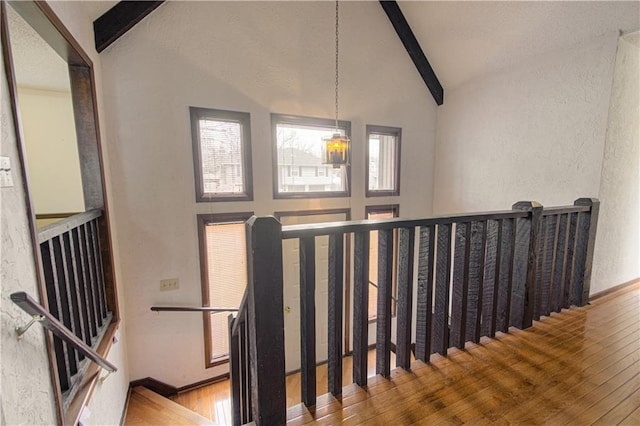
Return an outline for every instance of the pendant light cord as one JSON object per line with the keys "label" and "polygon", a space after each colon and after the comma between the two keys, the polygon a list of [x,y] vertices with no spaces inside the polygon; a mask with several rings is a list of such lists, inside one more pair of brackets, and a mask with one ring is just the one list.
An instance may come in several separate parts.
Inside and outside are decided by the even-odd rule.
{"label": "pendant light cord", "polygon": [[335,21],[335,125],[336,133],[340,132],[339,131],[338,124],[338,112],[339,108],[338,97],[339,75],[339,2],[340,1],[336,0]]}

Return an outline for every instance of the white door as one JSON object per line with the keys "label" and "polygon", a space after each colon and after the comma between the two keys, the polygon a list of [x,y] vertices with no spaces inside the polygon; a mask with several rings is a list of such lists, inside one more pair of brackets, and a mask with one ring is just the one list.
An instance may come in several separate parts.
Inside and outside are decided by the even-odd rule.
{"label": "white door", "polygon": [[[300,346],[300,281],[299,258],[299,243],[297,239],[283,240],[283,267],[285,316],[284,314],[285,336],[285,352],[286,371],[288,372],[300,369]],[[316,248],[316,287],[315,296],[316,318],[316,361],[321,362],[327,360],[328,342],[328,236],[315,237]],[[339,221],[343,221],[347,219],[345,212],[328,214],[319,212],[318,214],[310,214],[291,216],[282,216],[280,220],[284,226],[289,225]]]}

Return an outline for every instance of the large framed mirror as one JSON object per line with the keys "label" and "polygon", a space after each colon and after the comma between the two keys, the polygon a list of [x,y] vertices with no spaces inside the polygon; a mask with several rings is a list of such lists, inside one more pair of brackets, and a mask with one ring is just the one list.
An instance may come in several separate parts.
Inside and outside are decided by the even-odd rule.
{"label": "large framed mirror", "polygon": [[[51,9],[46,2],[21,1],[9,2],[1,1],[0,8],[3,59],[8,86],[19,159],[38,282],[37,302],[89,348],[104,357],[108,352],[119,323],[119,315],[113,269],[112,249],[104,182],[94,76],[92,61]],[[47,332],[45,340],[59,420],[60,424],[75,424],[99,377],[97,365],[91,362],[72,345]]]}

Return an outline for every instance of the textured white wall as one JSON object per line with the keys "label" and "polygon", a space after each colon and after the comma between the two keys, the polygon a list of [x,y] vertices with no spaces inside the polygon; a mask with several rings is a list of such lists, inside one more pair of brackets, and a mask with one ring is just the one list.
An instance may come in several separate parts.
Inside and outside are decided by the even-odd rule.
{"label": "textured white wall", "polygon": [[571,204],[576,198],[598,196],[608,110],[617,38],[616,32],[565,49],[534,57],[525,62],[448,90],[444,106],[439,109],[434,184],[434,213],[443,213],[482,210],[507,209],[517,200],[536,200],[545,205]]}
{"label": "textured white wall", "polygon": [[[598,197],[600,193],[604,150],[618,36],[617,32],[586,41],[569,49],[551,52],[489,76],[476,79],[448,92],[444,107],[439,110],[434,183],[434,213],[440,213],[480,210],[507,209],[517,200],[536,200],[547,206],[570,204],[579,197]],[[598,239],[607,231],[611,208],[617,211],[614,216],[622,215],[621,210],[628,211],[614,206],[629,203],[622,193],[633,187],[613,191],[614,180],[632,176],[633,170],[618,171],[615,162],[621,159],[621,153],[614,153],[607,183],[603,182],[609,193],[603,201],[605,211],[599,222]],[[616,265],[614,252],[605,250],[600,241],[594,260],[595,278],[591,293],[620,284],[620,275],[610,275],[611,268],[600,265]],[[616,150],[616,142],[610,142],[612,152]],[[637,108],[629,114],[637,114]],[[634,237],[637,245],[637,231]]]}
{"label": "textured white wall", "polygon": [[[272,200],[270,112],[322,117],[334,116],[334,4],[329,2],[167,2],[102,54],[105,102],[109,117],[111,170],[117,216],[128,219],[118,223],[124,280],[126,284],[131,379],[150,376],[179,387],[220,374],[220,369],[205,370],[202,319],[198,314],[152,314],[148,308],[155,304],[201,304],[196,213],[251,211],[265,216],[275,211],[351,207],[353,218],[363,218],[365,204],[400,203],[401,216],[430,215],[435,124],[435,105],[382,9],[374,2],[341,3],[341,56],[340,119],[351,120],[353,145],[352,198],[344,199]],[[196,204],[188,106],[195,106],[251,112],[251,125],[255,202]],[[366,123],[402,127],[401,197],[364,199],[364,143]],[[180,278],[180,290],[160,293],[159,280],[172,277]]]}
{"label": "textured white wall", "polygon": [[[36,214],[72,212],[84,212],[84,200],[71,96],[71,92],[61,92],[19,87],[18,94],[25,141],[27,151],[30,188]],[[21,69],[16,69],[16,74],[20,73]]]}
{"label": "textured white wall", "polygon": [[599,198],[601,203],[591,288],[592,293],[640,277],[640,98],[640,32],[620,38],[618,46],[610,107]]}
{"label": "textured white wall", "polygon": [[1,134],[0,155],[10,157],[14,187],[0,188],[0,358],[1,371],[0,390],[1,424],[40,424],[44,425],[57,423],[43,329],[37,324],[25,334],[23,339],[18,340],[14,329],[27,323],[30,317],[10,301],[10,294],[19,291],[25,291],[38,301],[37,282],[26,208],[19,158],[11,112],[11,107],[5,70],[3,61],[1,87],[0,124]]}
{"label": "textured white wall", "polygon": [[[26,316],[9,301],[9,293],[22,290],[36,297],[35,269],[28,230],[27,218],[18,159],[5,76],[3,68],[2,81],[2,149],[1,154],[10,156],[12,164],[14,188],[0,188],[2,239],[1,253],[2,265],[0,278],[2,295],[0,303],[2,370],[2,396],[1,400],[2,424],[55,424],[56,420],[53,405],[46,352],[41,327],[35,326],[20,343],[15,340],[13,328],[24,323]],[[127,364],[124,320],[121,324],[121,341],[113,346],[107,358],[119,367],[119,371],[103,384],[98,384],[89,405],[92,413],[84,424],[119,424],[127,394],[129,379]],[[102,121],[100,58],[93,47],[93,30],[86,3],[72,2],[50,2],[51,6],[92,59],[95,67],[98,96],[98,109]],[[119,281],[117,239],[114,235],[116,264],[115,279]],[[105,125],[101,126],[103,145],[107,144]],[[119,289],[120,304],[124,312],[123,290]],[[108,155],[103,151],[104,158],[108,163]],[[107,172],[107,185],[109,188],[109,177]]]}

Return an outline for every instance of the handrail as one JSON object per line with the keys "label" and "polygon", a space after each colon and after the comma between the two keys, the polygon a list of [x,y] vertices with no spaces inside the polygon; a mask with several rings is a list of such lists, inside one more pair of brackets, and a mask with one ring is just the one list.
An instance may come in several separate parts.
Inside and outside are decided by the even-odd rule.
{"label": "handrail", "polygon": [[227,312],[237,312],[239,308],[221,307],[191,307],[169,306],[152,306],[149,310],[156,312],[208,312],[212,313]]}
{"label": "handrail", "polygon": [[98,209],[94,209],[89,211],[77,214],[64,219],[60,221],[46,226],[39,230],[38,235],[38,243],[40,244],[60,235],[101,216],[102,216],[102,210]]}
{"label": "handrail", "polygon": [[[368,284],[372,286],[377,289],[378,289],[378,285],[372,281],[370,280],[369,280]],[[392,295],[391,294],[391,299],[395,302],[397,303],[397,299]]]}
{"label": "handrail", "polygon": [[542,215],[545,216],[563,214],[571,213],[590,212],[590,206],[572,205],[570,206],[546,207],[543,210]]}
{"label": "handrail", "polygon": [[34,322],[39,322],[61,339],[65,341],[86,357],[90,359],[102,368],[112,373],[117,371],[117,367],[101,356],[82,341],[57,319],[27,294],[24,292],[17,292],[10,295],[12,301],[27,313],[33,317],[32,321],[29,326]]}
{"label": "handrail", "polygon": [[436,216],[425,218],[399,218],[368,220],[329,222],[312,224],[292,225],[282,227],[282,239],[304,238],[325,235],[372,231],[396,229],[397,228],[407,228],[421,226],[427,226],[465,222],[493,220],[523,218],[527,217],[528,212],[520,210],[503,210],[505,211],[482,212],[456,215]]}
{"label": "handrail", "polygon": [[248,291],[249,290],[245,289],[236,317],[233,323],[232,331],[232,335],[237,335],[238,331],[239,323],[244,322],[244,318],[246,314],[248,301],[247,300],[248,295]]}

